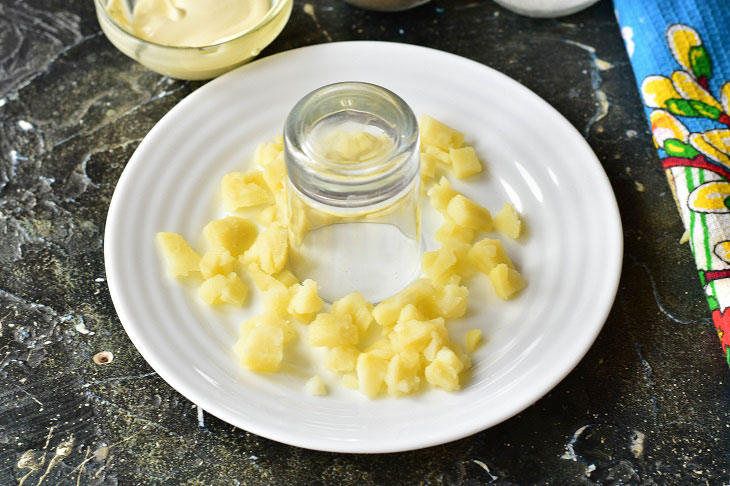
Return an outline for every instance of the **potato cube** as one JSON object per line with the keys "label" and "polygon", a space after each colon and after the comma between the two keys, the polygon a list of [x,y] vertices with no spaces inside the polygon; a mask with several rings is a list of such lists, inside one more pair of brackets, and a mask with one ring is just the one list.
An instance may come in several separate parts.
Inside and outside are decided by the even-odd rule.
{"label": "potato cube", "polygon": [[384,384],[385,375],[387,371],[388,361],[380,357],[373,352],[366,352],[359,355],[356,367],[358,383],[361,392],[370,398],[375,398],[380,394]]}
{"label": "potato cube", "polygon": [[325,366],[332,371],[338,373],[345,373],[354,371],[356,366],[359,350],[354,346],[337,346],[330,350],[325,361]]}
{"label": "potato cube", "polygon": [[250,248],[243,254],[243,263],[256,263],[265,272],[271,274],[277,273],[283,269],[287,261],[288,255],[288,237],[286,228],[282,225],[277,223],[273,223],[261,233]]}
{"label": "potato cube", "polygon": [[445,177],[441,177],[438,183],[429,189],[427,193],[430,199],[431,205],[437,210],[443,213],[447,210],[450,200],[455,196],[460,194],[459,192],[453,189],[448,181]]}
{"label": "potato cube", "polygon": [[308,327],[309,336],[308,341],[311,346],[319,347],[323,346],[330,347],[353,345],[357,344],[359,340],[358,328],[353,322],[351,316],[339,314],[319,313]]}
{"label": "potato cube", "polygon": [[447,347],[443,347],[438,352],[435,358],[425,369],[425,377],[428,383],[436,387],[449,391],[454,391],[459,389],[459,374],[464,367],[463,364],[453,350]]}
{"label": "potato cube", "polygon": [[216,275],[204,281],[199,288],[198,293],[202,300],[209,305],[219,305],[226,304],[241,307],[245,301],[249,290],[235,272],[232,272],[227,275]]}
{"label": "potato cube", "polygon": [[187,276],[192,272],[196,272],[200,270],[200,264],[201,258],[198,253],[194,251],[181,235],[175,233],[165,232],[158,232],[156,238],[157,242],[166,261],[168,273],[173,276]]}
{"label": "potato cube", "polygon": [[274,277],[288,288],[294,285],[299,283],[299,281],[295,275],[288,269],[284,269],[284,270],[275,275]]}
{"label": "potato cube", "polygon": [[451,219],[447,218],[441,226],[437,230],[435,233],[435,239],[440,242],[444,243],[453,240],[465,243],[471,243],[476,232],[472,229],[458,225]]}
{"label": "potato cube", "polygon": [[262,304],[265,311],[273,313],[282,317],[285,317],[289,314],[288,309],[291,297],[290,291],[282,283],[275,280],[275,282],[268,286],[266,290],[262,291]]}
{"label": "potato cube", "polygon": [[209,250],[205,253],[200,261],[199,267],[203,278],[208,279],[216,275],[226,275],[233,271],[236,260],[232,256],[229,251],[224,248],[214,248]]}
{"label": "potato cube", "polygon": [[284,140],[283,135],[280,134],[275,136],[272,143],[281,151],[285,150],[284,149]]}
{"label": "potato cube", "polygon": [[368,352],[387,360],[393,356],[394,352],[392,342],[386,339],[381,339],[376,341],[366,348],[363,352]]}
{"label": "potato cube", "polygon": [[420,156],[420,170],[421,176],[425,179],[430,179],[435,177],[438,160],[433,155],[422,153]]}
{"label": "potato cube", "polygon": [[373,316],[377,323],[386,328],[392,327],[398,320],[401,309],[406,305],[398,295],[387,298],[374,307],[373,312]]}
{"label": "potato cube", "polygon": [[417,360],[413,361],[396,354],[389,361],[384,380],[386,384],[388,393],[394,395],[406,394],[417,390],[420,384],[419,368],[420,362]]}
{"label": "potato cube", "polygon": [[423,149],[423,153],[432,157],[441,163],[448,165],[451,163],[450,159],[449,152],[438,147],[433,145],[425,145]]}
{"label": "potato cube", "polygon": [[435,299],[443,318],[450,319],[462,317],[466,313],[467,305],[467,300],[469,293],[467,286],[449,285],[439,288]]}
{"label": "potato cube", "polygon": [[449,201],[447,208],[447,213],[456,224],[476,230],[485,231],[491,231],[493,227],[491,216],[488,210],[472,201],[460,194],[458,194]]}
{"label": "potato cube", "polygon": [[456,264],[456,257],[452,252],[440,250],[425,252],[422,257],[422,269],[427,276],[436,283],[443,284],[445,280],[454,274],[454,268]]}
{"label": "potato cube", "polygon": [[356,375],[354,374],[347,374],[342,377],[342,382],[345,387],[353,390],[357,390],[359,387],[358,379]]}
{"label": "potato cube", "polygon": [[452,277],[456,275],[463,277],[470,277],[474,272],[473,268],[468,264],[468,253],[470,248],[468,244],[459,242],[454,240],[451,240],[444,243],[440,249],[432,252],[424,252],[422,259],[422,267],[425,274],[437,285],[443,285],[453,282]]}
{"label": "potato cube", "polygon": [[421,139],[422,143],[434,145],[445,150],[452,148],[459,148],[463,144],[464,136],[462,133],[427,115],[422,115],[418,120]]}
{"label": "potato cube", "polygon": [[296,336],[296,331],[289,321],[273,313],[265,312],[264,313],[253,317],[242,323],[240,329],[240,336],[245,339],[253,329],[264,325],[281,328],[283,332],[283,343],[286,344],[293,340]]}
{"label": "potato cube", "polygon": [[249,272],[255,284],[262,292],[263,307],[265,311],[284,317],[288,315],[288,307],[291,296],[289,289],[281,282],[272,276],[264,272],[256,264],[250,264],[248,267]]}
{"label": "potato cube", "polygon": [[273,204],[263,208],[255,217],[257,222],[263,226],[268,226],[275,222],[282,222],[279,209],[277,205]]}
{"label": "potato cube", "polygon": [[252,222],[247,219],[236,216],[230,216],[217,220],[213,220],[206,225],[203,230],[203,234],[212,248],[224,248],[228,250],[233,257],[238,257],[252,245],[256,239],[258,232],[257,226]]}
{"label": "potato cube", "polygon": [[460,179],[464,179],[472,176],[482,171],[482,165],[473,147],[464,147],[462,148],[450,149],[449,154],[453,172],[456,177]]}
{"label": "potato cube", "polygon": [[289,313],[296,316],[301,315],[306,315],[319,312],[323,306],[323,302],[318,293],[318,285],[312,279],[307,279],[300,284],[294,285],[289,289],[292,296],[288,308]]}
{"label": "potato cube", "polygon": [[479,329],[470,329],[466,334],[466,349],[468,353],[473,353],[480,343],[482,339],[482,331]]}
{"label": "potato cube", "polygon": [[357,326],[361,335],[365,333],[373,321],[373,306],[358,292],[354,292],[336,301],[332,305],[332,313],[337,314],[343,314],[350,315],[353,321]]}
{"label": "potato cube", "polygon": [[428,362],[432,362],[436,357],[439,351],[444,345],[444,340],[439,336],[435,336],[437,337],[433,337],[422,353],[424,357]]}
{"label": "potato cube", "polygon": [[406,304],[401,310],[399,314],[397,322],[399,323],[404,322],[415,320],[421,321],[425,319],[423,315],[414,304]]}
{"label": "potato cube", "polygon": [[283,348],[284,338],[282,329],[278,327],[266,325],[260,325],[251,330],[246,337],[242,337],[236,345],[235,350],[243,365],[254,371],[269,372],[275,372],[279,370],[283,357]]}
{"label": "potato cube", "polygon": [[254,158],[254,162],[258,165],[264,167],[272,161],[281,153],[283,149],[276,143],[268,142],[270,143],[263,143],[258,146],[255,152]]}
{"label": "potato cube", "polygon": [[287,176],[286,166],[283,154],[281,154],[266,165],[263,170],[263,178],[268,189],[273,193],[284,193]]}
{"label": "potato cube", "polygon": [[422,352],[434,337],[440,337],[443,331],[439,328],[444,326],[444,321],[441,317],[430,321],[410,321],[399,323],[394,327],[391,339],[393,346],[396,351],[403,351]]}
{"label": "potato cube", "polygon": [[315,375],[308,380],[305,386],[305,390],[308,395],[313,396],[323,396],[327,394],[327,388],[326,386],[319,376]]}
{"label": "potato cube", "polygon": [[271,203],[273,200],[271,195],[266,188],[263,180],[259,171],[244,173],[238,172],[233,172],[225,175],[221,181],[221,193],[224,209],[228,211],[233,211],[244,208]]}
{"label": "potato cube", "polygon": [[520,235],[522,227],[522,221],[512,205],[508,203],[505,203],[501,211],[494,217],[494,227],[501,233],[513,239],[517,239]]}
{"label": "potato cube", "polygon": [[504,300],[507,300],[513,297],[526,286],[526,281],[518,271],[502,263],[494,267],[489,273],[489,277],[492,283],[497,296]]}
{"label": "potato cube", "polygon": [[484,238],[472,246],[468,253],[468,260],[475,268],[487,275],[493,268],[499,264],[505,264],[511,268],[515,267],[507,255],[500,240],[494,239]]}

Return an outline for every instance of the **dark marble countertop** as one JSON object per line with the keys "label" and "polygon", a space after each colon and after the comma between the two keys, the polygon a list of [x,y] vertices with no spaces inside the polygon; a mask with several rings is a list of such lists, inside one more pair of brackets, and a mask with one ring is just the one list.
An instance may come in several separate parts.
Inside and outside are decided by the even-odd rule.
{"label": "dark marble countertop", "polygon": [[[340,455],[293,448],[244,432],[199,411],[155,374],[128,340],[116,315],[105,282],[102,237],[108,204],[124,165],[145,134],[168,110],[202,83],[173,81],[149,71],[119,53],[99,31],[92,1],[0,0],[0,484],[116,484],[583,484],[720,484],[730,482],[730,393],[723,382],[730,379],[688,249],[678,243],[683,230],[652,143],[610,2],[606,0],[580,14],[557,20],[536,20],[516,16],[490,1],[438,0],[404,14],[380,14],[357,10],[338,0],[296,1],[291,20],[282,34],[262,55],[322,42],[358,39],[385,40],[423,45],[465,56],[498,69],[532,89],[563,113],[585,136],[598,155],[617,194],[625,231],[625,256],[619,294],[602,334],[577,368],[548,395],[516,417],[476,435],[443,446],[393,455]],[[99,366],[92,358],[103,351],[113,352],[113,362]]]}

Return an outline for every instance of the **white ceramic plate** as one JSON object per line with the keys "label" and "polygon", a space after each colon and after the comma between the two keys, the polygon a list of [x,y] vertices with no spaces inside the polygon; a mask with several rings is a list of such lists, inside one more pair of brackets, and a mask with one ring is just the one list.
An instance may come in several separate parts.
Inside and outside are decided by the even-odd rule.
{"label": "white ceramic plate", "polygon": [[[338,452],[393,452],[430,446],[465,437],[507,419],[535,402],[566,376],[588,350],[605,321],[617,289],[622,257],[622,231],[615,198],[598,160],[582,137],[559,113],[525,87],[484,65],[436,50],[400,44],[372,42],[342,42],[303,48],[253,62],[205,85],[172,109],[149,133],[130,160],[119,181],[109,210],[105,239],[105,260],[109,287],[117,312],[131,340],[150,365],[174,388],[208,412],[236,426],[265,437],[301,447]],[[258,302],[243,311],[215,312],[199,304],[192,288],[166,277],[153,240],[157,231],[178,231],[196,246],[203,225],[218,214],[215,196],[221,175],[245,168],[256,144],[280,133],[287,111],[306,93],[324,84],[353,80],[377,83],[401,95],[417,113],[427,113],[465,131],[487,165],[485,174],[455,187],[495,211],[508,199],[526,216],[527,234],[520,244],[509,242],[507,249],[530,283],[518,299],[506,303],[498,301],[484,276],[471,283],[470,314],[450,326],[457,341],[472,327],[482,328],[488,341],[475,353],[475,365],[464,389],[457,393],[430,391],[410,398],[369,400],[337,384],[335,378],[313,363],[296,372],[265,376],[246,371],[236,364],[229,347],[236,341],[237,324],[257,310]],[[328,397],[310,397],[303,392],[305,380],[319,372],[333,391]],[[435,229],[436,220],[431,214],[423,231],[429,236]]]}

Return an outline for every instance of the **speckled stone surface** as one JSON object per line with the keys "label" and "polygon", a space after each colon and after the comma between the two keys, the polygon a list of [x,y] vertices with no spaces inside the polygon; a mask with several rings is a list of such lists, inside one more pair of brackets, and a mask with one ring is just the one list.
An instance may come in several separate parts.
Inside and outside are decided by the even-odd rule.
{"label": "speckled stone surface", "polygon": [[[683,231],[652,145],[610,2],[605,0],[581,14],[557,20],[534,20],[515,16],[490,1],[440,0],[402,14],[377,14],[355,9],[338,0],[311,1],[311,10],[298,0],[285,32],[261,55],[328,41],[367,39],[414,43],[469,57],[504,72],[544,97],[583,132],[604,166],[618,197],[625,231],[625,257],[619,294],[606,326],[585,360],[551,393],[518,416],[474,436],[435,448],[393,455],[342,455],[301,450],[260,438],[203,414],[160,379],[133,348],[116,316],[105,282],[102,237],[108,204],[124,165],[146,132],[178,102],[201,84],[170,80],[149,71],[117,52],[100,32],[91,1],[0,0],[0,484],[116,484],[703,484],[730,483],[729,372],[721,355],[688,248],[677,243]],[[103,350],[114,353],[111,363],[97,365],[92,357]]]}

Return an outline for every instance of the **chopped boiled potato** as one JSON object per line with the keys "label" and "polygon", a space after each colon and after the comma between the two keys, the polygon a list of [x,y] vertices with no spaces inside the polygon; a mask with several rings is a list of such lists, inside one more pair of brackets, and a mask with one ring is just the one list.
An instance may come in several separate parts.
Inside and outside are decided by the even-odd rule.
{"label": "chopped boiled potato", "polygon": [[427,324],[426,321],[419,321],[413,320],[397,323],[394,327],[393,332],[391,336],[391,340],[395,349],[399,351],[405,351],[422,352],[430,342],[433,337],[432,334],[434,331],[433,327]]}
{"label": "chopped boiled potato", "polygon": [[472,353],[477,348],[480,343],[482,339],[482,331],[479,329],[471,329],[466,334],[466,352]]}
{"label": "chopped boiled potato", "polygon": [[274,194],[279,194],[284,193],[287,177],[287,170],[283,154],[280,155],[264,166],[262,175],[265,183],[269,190]]}
{"label": "chopped boiled potato", "polygon": [[[477,231],[497,231],[512,238],[519,237],[522,223],[517,212],[507,203],[493,220],[488,210],[461,194],[442,176],[427,192],[433,207],[446,218],[434,235],[442,247],[423,254],[422,269],[428,278],[420,279],[374,306],[356,291],[333,302],[330,312],[322,312],[324,303],[313,280],[300,281],[288,268],[289,244],[298,245],[310,229],[337,223],[335,216],[312,210],[299,198],[288,199],[284,138],[278,135],[272,142],[258,145],[254,158],[261,170],[228,173],[221,181],[222,199],[227,210],[256,207],[256,221],[266,228],[260,232],[253,222],[235,215],[209,222],[202,232],[209,245],[202,258],[177,233],[159,233],[157,237],[171,274],[182,277],[197,271],[205,278],[198,291],[201,298],[210,305],[228,304],[241,306],[245,301],[249,290],[235,271],[237,262],[245,263],[256,287],[261,291],[263,312],[242,323],[234,351],[241,364],[254,371],[276,372],[281,368],[285,346],[297,337],[294,319],[308,324],[308,344],[326,348],[324,364],[327,369],[342,376],[343,385],[373,398],[385,392],[395,397],[415,392],[426,383],[451,392],[460,388],[460,373],[471,366],[471,355],[483,339],[480,328],[467,331],[464,348],[450,341],[445,320],[460,318],[467,312],[469,289],[460,282],[480,270],[488,275],[499,298],[510,299],[526,286],[524,278],[516,271],[499,240],[486,238],[471,245]],[[473,147],[463,145],[465,135],[426,115],[420,119],[421,196],[425,191],[424,185],[448,164],[457,178],[466,178],[484,170]],[[334,131],[325,137],[323,150],[335,163],[362,162],[382,155],[392,148],[392,140],[365,132]],[[327,395],[328,389],[317,374],[306,381],[305,390],[309,395]],[[397,210],[396,204],[367,215],[363,220],[382,218]]]}
{"label": "chopped boiled potato", "polygon": [[299,283],[298,279],[289,269],[285,269],[273,276],[288,288],[294,285]]}
{"label": "chopped boiled potato", "polygon": [[462,317],[466,312],[469,292],[467,287],[456,285],[449,284],[437,289],[436,302],[441,312],[441,316],[447,319],[452,319]]}
{"label": "chopped boiled potato", "polygon": [[452,188],[449,182],[445,177],[441,177],[438,183],[429,189],[427,193],[430,199],[431,205],[437,210],[441,212],[446,212],[450,201],[453,197],[460,194],[460,193]]}
{"label": "chopped boiled potato", "polygon": [[420,156],[420,172],[422,177],[429,179],[435,177],[438,159],[431,155],[423,152]]}
{"label": "chopped boiled potato", "polygon": [[394,351],[392,341],[385,339],[381,339],[376,341],[366,348],[364,351],[370,353],[387,360],[391,358],[394,354]]}
{"label": "chopped boiled potato", "polygon": [[242,306],[246,299],[248,293],[248,289],[241,279],[234,271],[226,275],[216,275],[204,281],[199,288],[198,293],[202,300],[209,305],[217,305],[226,304],[236,306]]}
{"label": "chopped boiled potato", "polygon": [[412,354],[403,353],[394,355],[390,360],[387,367],[384,379],[389,394],[394,395],[406,394],[418,390],[420,383],[420,359],[416,353],[414,359]]}
{"label": "chopped boiled potato", "polygon": [[444,345],[444,339],[440,336],[434,336],[424,350],[421,353],[426,361],[430,363],[435,360],[436,356],[439,351]]}
{"label": "chopped boiled potato", "polygon": [[226,275],[233,271],[235,266],[236,260],[226,248],[212,248],[204,254],[200,261],[199,267],[203,278],[208,279],[216,275]]}
{"label": "chopped boiled potato", "polygon": [[227,174],[222,178],[221,185],[221,193],[224,209],[228,211],[234,211],[238,209],[272,203],[272,195],[267,190],[261,172],[257,171],[253,171],[248,173],[234,172]]}
{"label": "chopped boiled potato", "polygon": [[358,343],[359,339],[358,327],[354,324],[350,315],[339,314],[319,313],[315,318],[308,326],[309,344],[316,347],[324,346],[331,347],[354,345]]}
{"label": "chopped boiled potato", "polygon": [[347,374],[342,377],[342,382],[345,387],[354,390],[358,390],[359,386],[357,375],[353,374]]}
{"label": "chopped boiled potato", "polygon": [[462,146],[465,137],[462,133],[431,117],[423,114],[418,120],[421,139],[422,143],[436,146],[445,150],[452,148],[458,148]]}
{"label": "chopped boiled potato", "polygon": [[454,148],[450,149],[449,154],[453,172],[457,178],[462,179],[470,177],[482,171],[482,165],[473,147],[464,147],[462,148]]}
{"label": "chopped boiled potato", "polygon": [[276,204],[272,204],[262,209],[256,216],[256,221],[263,226],[268,226],[275,222],[281,222],[280,212],[279,208]]}
{"label": "chopped boiled potato", "polygon": [[263,324],[252,329],[247,335],[240,338],[234,349],[243,365],[254,371],[269,372],[275,372],[279,370],[283,357],[284,334],[282,328]]}
{"label": "chopped boiled potato", "polygon": [[373,310],[373,316],[378,324],[382,326],[386,329],[390,329],[398,321],[401,311],[406,305],[411,304],[415,306],[421,313],[427,317],[433,317],[438,316],[438,312],[435,307],[434,296],[435,291],[433,283],[427,279],[418,279],[401,292],[380,302]]}
{"label": "chopped boiled potato", "polygon": [[260,166],[265,166],[275,159],[283,150],[277,143],[273,142],[263,143],[258,146],[255,153],[254,158],[255,163]]}
{"label": "chopped boiled potato", "polygon": [[243,255],[243,263],[256,263],[266,273],[273,274],[282,270],[287,261],[288,255],[288,237],[286,228],[282,225],[277,223],[273,223],[258,236],[253,244]]}
{"label": "chopped boiled potato", "polygon": [[266,290],[262,292],[262,300],[264,309],[283,317],[288,315],[288,308],[291,297],[290,291],[282,283],[276,282],[280,285],[273,284]]}
{"label": "chopped boiled potato", "polygon": [[175,233],[165,232],[158,232],[156,238],[159,246],[166,260],[169,274],[173,276],[186,276],[193,272],[199,271],[201,258],[198,253],[194,251],[181,235]]}
{"label": "chopped boiled potato", "polygon": [[248,266],[249,273],[255,284],[262,292],[263,307],[266,312],[270,312],[283,317],[288,315],[288,307],[291,296],[289,289],[281,282],[272,276],[264,272],[255,263]]}
{"label": "chopped boiled potato", "polygon": [[474,267],[485,274],[489,274],[493,268],[499,264],[505,264],[511,268],[515,267],[507,255],[500,240],[487,238],[486,237],[473,245],[468,254],[468,260]]}
{"label": "chopped boiled potato", "polygon": [[447,207],[447,213],[456,224],[476,230],[485,231],[491,231],[493,227],[492,219],[488,210],[460,194],[451,198]]}
{"label": "chopped boiled potato", "polygon": [[[288,215],[288,224],[289,234],[292,242],[297,245],[301,244],[304,238],[309,231],[312,225],[310,223],[307,213],[301,204],[297,204],[298,199],[293,197],[293,203],[290,215]],[[284,203],[283,215],[287,215],[286,208],[286,203]]]}
{"label": "chopped boiled potato", "polygon": [[389,361],[377,355],[375,351],[360,353],[357,362],[356,369],[359,388],[362,393],[370,398],[376,397],[380,394],[383,387]]}
{"label": "chopped boiled potato", "polygon": [[450,159],[449,152],[440,148],[436,146],[430,145],[425,145],[423,149],[423,153],[432,157],[437,161],[444,164],[450,164]]}
{"label": "chopped boiled potato", "polygon": [[510,299],[526,286],[526,281],[518,271],[501,262],[493,268],[489,273],[489,277],[492,283],[498,297],[504,300]]}
{"label": "chopped boiled potato", "polygon": [[271,275],[267,273],[262,271],[257,264],[249,264],[247,266],[249,273],[253,280],[257,288],[262,291],[266,290],[278,281]]}
{"label": "chopped boiled potato", "polygon": [[240,331],[240,337],[245,339],[253,329],[264,325],[281,328],[283,333],[283,343],[286,344],[295,338],[296,332],[291,323],[287,320],[275,314],[265,312],[265,313],[255,316],[241,324]]}
{"label": "chopped boiled potato", "polygon": [[272,143],[281,151],[285,150],[284,149],[284,140],[283,135],[276,135],[274,138]]}
{"label": "chopped boiled potato", "polygon": [[398,318],[397,323],[406,322],[414,320],[420,321],[425,319],[423,315],[414,304],[408,304],[401,308]]}
{"label": "chopped boiled potato", "polygon": [[444,285],[448,283],[454,283],[453,276],[466,277],[473,275],[474,270],[468,263],[467,259],[470,248],[468,244],[452,240],[445,242],[442,247],[435,251],[428,252],[424,252],[422,259],[422,267],[425,274],[435,283],[439,285]]}
{"label": "chopped boiled potato", "polygon": [[435,233],[435,240],[444,243],[448,241],[453,240],[465,243],[471,243],[475,235],[475,231],[473,229],[458,225],[454,221],[447,217],[443,224],[439,227]]}
{"label": "chopped boiled potato", "polygon": [[323,396],[327,394],[327,388],[326,386],[319,376],[315,375],[308,380],[305,386],[305,390],[308,395],[315,396]]}
{"label": "chopped boiled potato", "polygon": [[209,222],[203,229],[203,234],[212,248],[224,248],[228,250],[233,257],[237,257],[249,248],[254,242],[258,233],[257,225],[247,219],[236,216],[229,216],[227,217]]}
{"label": "chopped boiled potato", "polygon": [[517,239],[520,235],[522,227],[522,221],[512,205],[508,203],[505,203],[502,209],[494,218],[493,222],[496,229],[501,233],[513,239]]}
{"label": "chopped boiled potato", "polygon": [[332,371],[338,373],[345,373],[355,371],[359,351],[356,346],[349,345],[347,346],[338,346],[334,347],[329,351],[325,362],[325,366]]}
{"label": "chopped boiled potato", "polygon": [[308,322],[313,318],[316,313],[320,311],[323,305],[323,301],[318,294],[318,286],[313,280],[307,279],[300,284],[296,284],[290,288],[291,298],[288,308],[289,313],[296,317],[301,321]]}
{"label": "chopped boiled potato", "polygon": [[464,367],[462,362],[452,349],[444,347],[438,351],[434,360],[425,368],[424,372],[426,380],[434,386],[449,391],[454,391],[459,389],[459,374]]}
{"label": "chopped boiled potato", "polygon": [[361,335],[367,331],[374,319],[372,314],[373,306],[358,292],[354,292],[336,301],[332,305],[332,313],[337,314],[343,314],[351,316],[352,320],[357,326]]}

